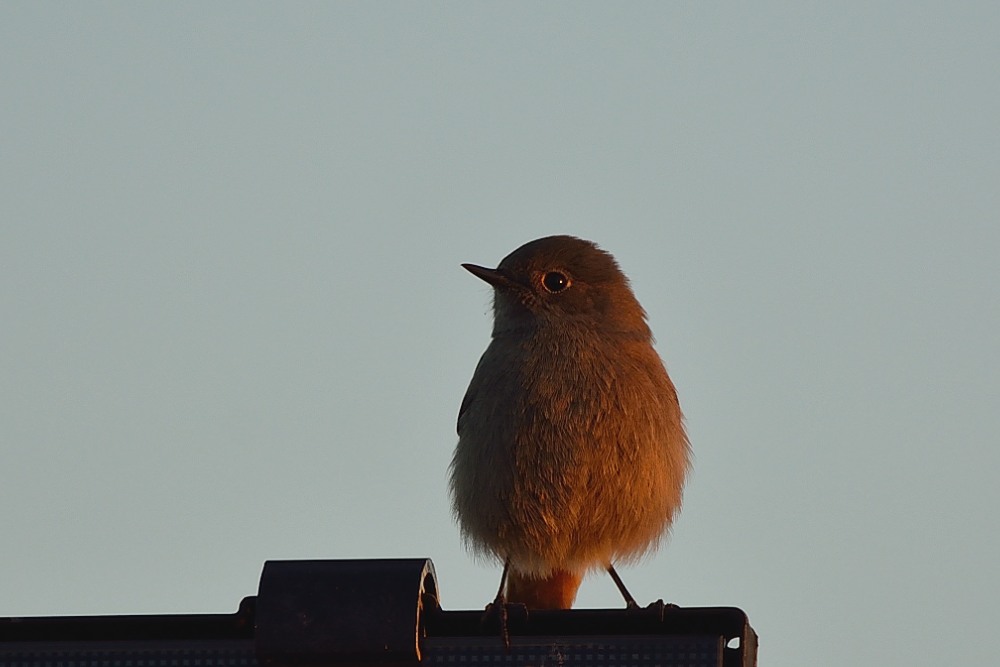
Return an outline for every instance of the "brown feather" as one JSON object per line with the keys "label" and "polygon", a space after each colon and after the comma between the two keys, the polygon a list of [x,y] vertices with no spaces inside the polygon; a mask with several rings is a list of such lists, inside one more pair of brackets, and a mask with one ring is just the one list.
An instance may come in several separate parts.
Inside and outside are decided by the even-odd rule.
{"label": "brown feather", "polygon": [[516,571],[509,571],[507,580],[505,597],[508,603],[522,603],[530,609],[568,609],[572,606],[582,579],[582,575],[560,570],[554,570],[550,575],[540,578],[534,578]]}

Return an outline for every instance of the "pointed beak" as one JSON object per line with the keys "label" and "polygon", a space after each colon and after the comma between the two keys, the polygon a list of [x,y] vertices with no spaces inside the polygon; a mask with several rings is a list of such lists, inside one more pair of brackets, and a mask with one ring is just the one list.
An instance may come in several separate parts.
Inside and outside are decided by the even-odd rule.
{"label": "pointed beak", "polygon": [[495,287],[502,287],[510,285],[510,280],[505,274],[496,269],[492,269],[472,264],[465,263],[461,266],[477,277]]}

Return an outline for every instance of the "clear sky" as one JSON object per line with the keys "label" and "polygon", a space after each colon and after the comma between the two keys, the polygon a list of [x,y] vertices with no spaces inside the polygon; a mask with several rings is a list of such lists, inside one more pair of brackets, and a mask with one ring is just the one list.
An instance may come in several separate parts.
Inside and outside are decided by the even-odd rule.
{"label": "clear sky", "polygon": [[[566,232],[594,240],[617,256],[643,303],[685,410],[696,458],[683,512],[666,547],[622,574],[639,600],[742,607],[761,636],[761,665],[984,664],[994,659],[999,616],[1000,248],[1000,4],[993,2],[711,3],[106,3],[4,2],[0,18],[0,616],[233,611],[241,597],[253,594],[267,558],[432,557],[446,608],[481,608],[494,594],[500,569],[469,559],[450,515],[446,484],[458,406],[490,330],[489,288],[458,267],[462,261],[493,265],[515,247],[538,236]],[[581,606],[619,606],[612,582],[596,576],[583,583]]]}

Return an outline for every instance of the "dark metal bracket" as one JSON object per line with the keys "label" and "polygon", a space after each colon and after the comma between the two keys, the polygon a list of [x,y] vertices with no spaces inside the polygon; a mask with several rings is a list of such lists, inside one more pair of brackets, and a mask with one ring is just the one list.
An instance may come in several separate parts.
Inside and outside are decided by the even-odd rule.
{"label": "dark metal bracket", "polygon": [[359,664],[396,666],[428,664],[454,667],[455,663],[509,664],[524,667],[551,665],[598,667],[667,667],[674,666],[755,667],[758,640],[744,612],[734,607],[682,608],[658,602],[640,609],[529,611],[521,605],[508,605],[509,651],[501,640],[496,614],[485,615],[483,611],[447,611],[440,608],[435,570],[429,559],[349,560],[270,561],[265,563],[257,596],[243,599],[236,614],[68,617],[0,618],[0,667],[41,667],[59,664],[68,667],[187,665],[286,667]]}

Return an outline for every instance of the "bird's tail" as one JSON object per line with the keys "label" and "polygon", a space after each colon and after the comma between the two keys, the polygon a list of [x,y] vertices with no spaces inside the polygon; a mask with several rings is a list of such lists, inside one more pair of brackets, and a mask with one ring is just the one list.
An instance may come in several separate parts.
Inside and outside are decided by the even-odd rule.
{"label": "bird's tail", "polygon": [[583,575],[562,570],[554,570],[548,576],[537,578],[511,570],[507,577],[505,598],[508,603],[523,603],[530,609],[568,609],[573,605]]}

